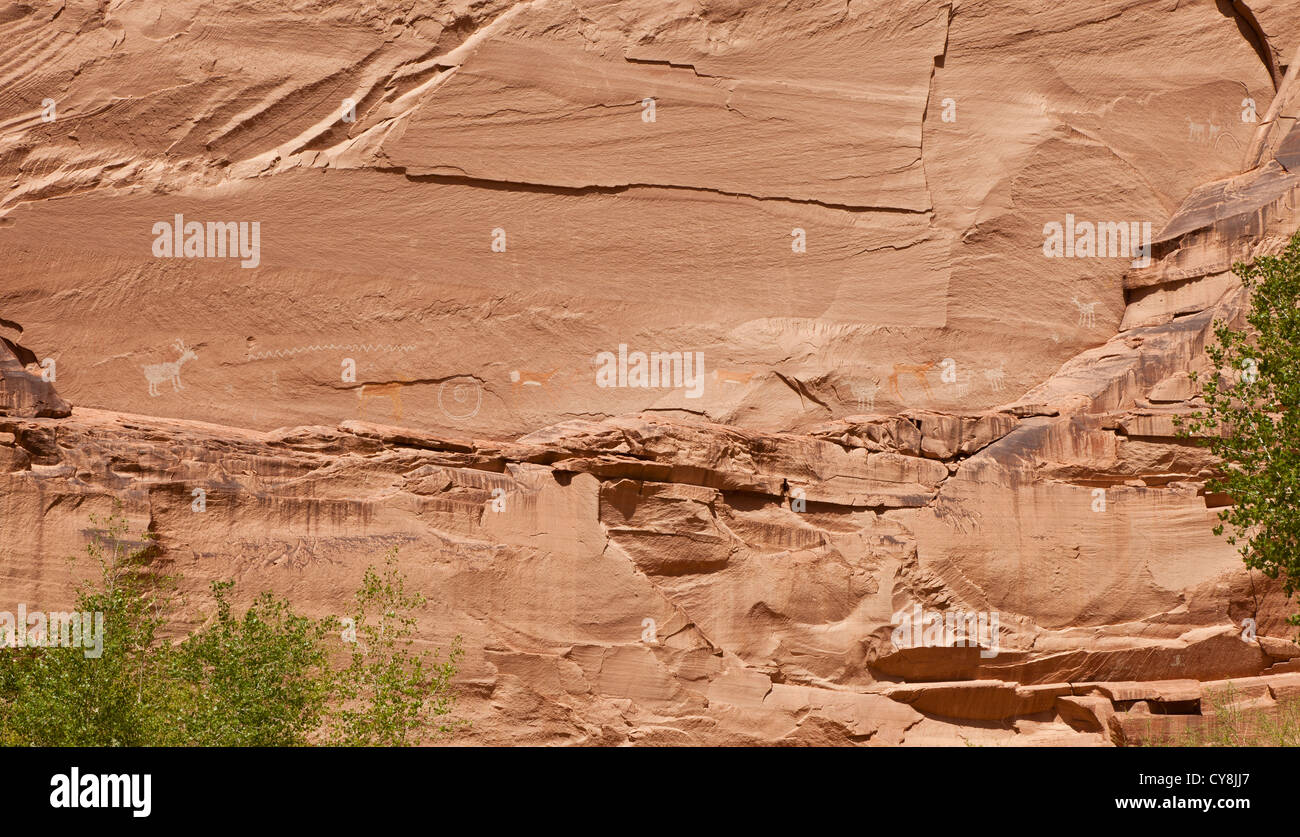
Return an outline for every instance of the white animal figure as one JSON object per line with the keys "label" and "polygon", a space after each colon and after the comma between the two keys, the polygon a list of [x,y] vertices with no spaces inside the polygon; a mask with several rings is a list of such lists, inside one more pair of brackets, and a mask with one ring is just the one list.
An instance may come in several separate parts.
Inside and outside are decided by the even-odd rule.
{"label": "white animal figure", "polygon": [[184,388],[180,378],[181,367],[185,362],[197,359],[197,355],[190,349],[186,348],[182,340],[178,339],[173,346],[179,354],[178,360],[163,363],[144,365],[142,368],[148,382],[150,396],[159,396],[158,385],[170,381],[173,387],[173,391],[178,391]]}
{"label": "white animal figure", "polygon": [[874,412],[876,395],[880,388],[880,384],[879,379],[873,378],[853,387],[853,392],[856,397],[859,410],[865,412]]}
{"label": "white animal figure", "polygon": [[1078,325],[1085,327],[1090,328],[1095,326],[1095,316],[1097,301],[1086,303],[1081,303],[1076,297],[1072,296],[1071,301],[1078,310]]}
{"label": "white animal figure", "polygon": [[993,369],[984,370],[983,374],[993,391],[998,392],[1003,391],[1005,384],[1005,366],[1006,360],[1002,359],[997,368]]}

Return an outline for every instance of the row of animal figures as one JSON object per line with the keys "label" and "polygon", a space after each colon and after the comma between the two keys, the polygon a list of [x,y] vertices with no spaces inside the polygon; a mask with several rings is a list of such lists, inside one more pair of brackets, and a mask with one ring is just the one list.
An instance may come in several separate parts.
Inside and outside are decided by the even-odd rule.
{"label": "row of animal figures", "polygon": [[1217,145],[1219,141],[1225,138],[1231,140],[1240,150],[1240,144],[1236,138],[1224,128],[1210,121],[1202,123],[1194,121],[1189,117],[1185,117],[1188,127],[1188,141]]}
{"label": "row of animal figures", "polygon": [[[912,378],[919,385],[927,397],[934,397],[930,384],[929,374],[937,364],[936,360],[920,364],[897,363],[893,365],[891,373],[886,377],[888,389],[900,403],[905,400],[900,387],[900,379]],[[881,388],[879,378],[871,378],[864,383],[854,385],[853,392],[860,410],[874,411],[876,397]],[[990,389],[995,392],[1000,392],[1006,389],[1006,360],[1002,359],[997,367],[980,371]],[[950,383],[948,392],[952,395],[960,397],[970,392],[970,378],[959,377]]]}
{"label": "row of animal figures", "polygon": [[[196,353],[179,339],[172,345],[178,355],[176,360],[141,366],[148,383],[149,396],[160,396],[158,387],[170,382],[174,392],[184,388],[181,379],[181,367],[187,362],[198,359]],[[389,397],[400,418],[400,382],[364,385],[357,390],[361,408],[370,398]],[[514,370],[510,372],[510,380],[515,391],[528,386],[545,387],[561,371],[558,367],[545,372]],[[934,366],[933,362],[923,366],[896,364],[889,378],[891,390],[898,396],[898,376],[905,373],[915,375],[928,396],[932,394],[924,374]],[[718,384],[748,385],[757,372],[715,369],[710,373]],[[1098,301],[1084,303],[1072,296],[1071,301],[1078,311],[1078,325],[1087,328],[1095,327]],[[997,391],[1001,391],[1005,374],[1000,366],[998,370],[985,370],[984,374],[989,384]],[[874,404],[874,392],[880,387],[877,379],[869,389],[869,398]]]}
{"label": "row of animal figures", "polygon": [[[172,345],[179,355],[176,360],[142,366],[152,396],[160,396],[159,386],[170,382],[174,392],[184,388],[181,379],[181,367],[187,362],[198,359],[196,353],[179,339]],[[928,375],[938,363],[930,361],[922,364],[895,363],[887,378],[889,391],[901,401],[900,377],[911,376],[929,398],[933,396]],[[376,398],[389,398],[394,417],[402,418],[401,390],[407,385],[402,382],[365,383],[357,388],[359,413],[364,413],[365,404]],[[547,387],[560,371],[558,367],[545,372],[514,370],[509,373],[512,389],[517,391],[525,387]],[[719,384],[747,386],[758,372],[713,369],[711,375]],[[880,383],[877,377],[853,388],[860,407],[873,410]],[[1000,392],[1005,389],[1005,358],[994,368],[982,370],[982,374],[991,391]],[[1080,311],[1080,317],[1091,324],[1096,303],[1081,304],[1074,300]],[[953,381],[953,394],[960,396],[969,391],[969,377],[964,381]]]}

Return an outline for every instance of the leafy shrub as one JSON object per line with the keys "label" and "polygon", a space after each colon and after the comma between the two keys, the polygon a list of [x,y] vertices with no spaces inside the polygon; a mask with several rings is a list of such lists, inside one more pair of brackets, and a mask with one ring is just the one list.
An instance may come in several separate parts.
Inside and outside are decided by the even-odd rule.
{"label": "leafy shrub", "polygon": [[5,647],[0,650],[0,746],[297,746],[309,744],[405,746],[446,736],[463,723],[448,718],[456,703],[452,684],[463,650],[457,636],[448,655],[413,651],[416,620],[411,611],[425,604],[422,595],[408,593],[393,550],[381,571],[368,568],[345,634],[355,632],[356,643],[332,642],[344,620],[333,617],[314,619],[296,614],[288,601],[263,592],[241,615],[227,601],[234,582],[212,584],[215,615],[212,621],[177,643],[159,638],[175,605],[172,581],[149,572],[149,560],[156,552],[149,536],[134,550],[125,542],[126,521],[115,511],[85,549],[99,571],[97,582],[83,582],[76,596],[76,611],[103,614],[103,648],[96,658],[79,647]]}

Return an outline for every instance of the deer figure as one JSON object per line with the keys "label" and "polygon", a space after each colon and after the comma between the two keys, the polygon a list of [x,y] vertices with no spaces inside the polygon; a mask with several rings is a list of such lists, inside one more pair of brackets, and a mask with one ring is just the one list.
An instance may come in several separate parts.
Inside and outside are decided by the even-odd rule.
{"label": "deer figure", "polygon": [[512,370],[509,376],[512,383],[512,389],[517,390],[524,386],[546,386],[549,382],[559,371],[558,367],[547,373],[519,370]]}
{"label": "deer figure", "polygon": [[1187,121],[1189,125],[1189,140],[1194,141],[1199,140],[1205,140],[1208,123],[1201,123],[1193,122],[1188,116]]}
{"label": "deer figure", "polygon": [[1071,301],[1078,310],[1078,325],[1083,327],[1090,328],[1095,326],[1095,313],[1098,302],[1081,303],[1076,297],[1072,296]]}
{"label": "deer figure", "polygon": [[871,378],[862,384],[858,385],[853,388],[854,395],[856,396],[859,410],[869,412],[875,412],[875,399],[880,387],[880,382],[878,378]]}
{"label": "deer figure", "polygon": [[179,339],[172,346],[180,354],[176,361],[145,365],[142,368],[149,385],[149,395],[155,397],[159,396],[158,385],[170,381],[173,387],[173,391],[178,391],[184,388],[180,378],[181,367],[185,362],[198,359],[196,353],[184,345],[183,340]]}
{"label": "deer figure", "polygon": [[358,415],[363,415],[364,407],[367,401],[374,398],[389,397],[392,405],[392,416],[400,420],[402,416],[401,391],[403,385],[400,381],[383,384],[363,384],[358,390]]}
{"label": "deer figure", "polygon": [[983,370],[983,374],[993,391],[998,392],[1004,390],[1005,380],[1005,365],[1006,361],[1004,357],[1000,362],[998,367],[994,369]]}
{"label": "deer figure", "polygon": [[888,378],[890,388],[899,401],[903,400],[899,387],[899,374],[904,373],[912,374],[921,385],[926,395],[932,397],[932,393],[928,384],[927,372],[935,366],[935,360],[922,364],[894,364],[893,369]]}

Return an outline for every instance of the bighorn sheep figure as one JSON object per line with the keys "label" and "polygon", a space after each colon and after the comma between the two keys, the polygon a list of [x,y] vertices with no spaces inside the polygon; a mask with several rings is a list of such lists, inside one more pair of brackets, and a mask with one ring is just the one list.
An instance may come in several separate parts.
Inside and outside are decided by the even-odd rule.
{"label": "bighorn sheep figure", "polygon": [[197,356],[193,350],[185,347],[183,340],[179,339],[172,346],[180,354],[177,360],[163,363],[144,365],[142,368],[149,385],[149,395],[155,397],[159,396],[158,385],[170,381],[173,387],[173,391],[178,391],[184,388],[180,378],[181,366],[187,361],[196,360]]}

